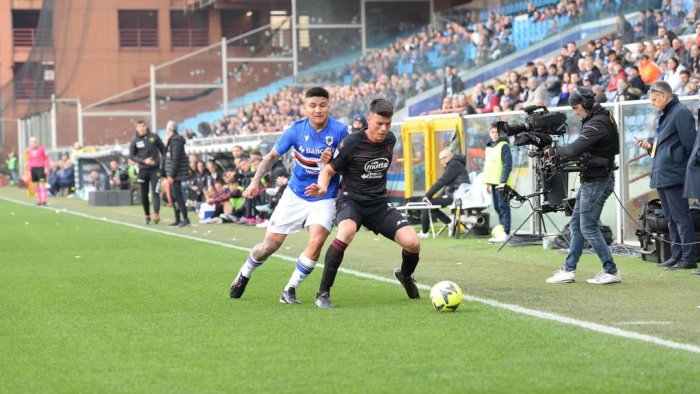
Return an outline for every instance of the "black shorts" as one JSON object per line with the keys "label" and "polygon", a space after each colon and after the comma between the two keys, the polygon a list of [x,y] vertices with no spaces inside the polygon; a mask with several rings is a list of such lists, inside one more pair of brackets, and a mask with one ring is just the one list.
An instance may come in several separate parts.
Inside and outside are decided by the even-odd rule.
{"label": "black shorts", "polygon": [[32,182],[46,182],[46,178],[45,169],[42,167],[32,167],[30,171],[31,172],[31,176]]}
{"label": "black shorts", "polygon": [[385,237],[393,241],[398,230],[403,227],[411,225],[407,219],[390,204],[385,200],[372,204],[360,203],[346,197],[342,196],[336,200],[336,222],[339,223],[347,219],[353,220],[356,224],[358,229],[363,225],[375,233],[381,234]]}
{"label": "black shorts", "polygon": [[137,180],[138,183],[151,182],[157,182],[160,177],[160,172],[161,172],[159,168],[141,168],[138,173]]}

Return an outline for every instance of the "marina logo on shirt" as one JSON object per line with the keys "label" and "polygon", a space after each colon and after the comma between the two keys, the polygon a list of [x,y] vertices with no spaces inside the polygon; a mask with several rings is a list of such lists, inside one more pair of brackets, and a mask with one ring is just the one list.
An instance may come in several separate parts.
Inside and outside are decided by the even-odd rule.
{"label": "marina logo on shirt", "polygon": [[331,144],[332,146],[333,140],[333,136],[326,136],[325,139],[326,144],[330,146]]}

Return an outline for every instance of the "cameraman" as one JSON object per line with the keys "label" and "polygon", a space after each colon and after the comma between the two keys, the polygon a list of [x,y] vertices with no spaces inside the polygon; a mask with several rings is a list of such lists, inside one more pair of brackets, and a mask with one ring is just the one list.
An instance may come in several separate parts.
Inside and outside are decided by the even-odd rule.
{"label": "cameraman", "polygon": [[591,284],[608,284],[621,282],[621,276],[614,262],[609,248],[599,227],[599,220],[606,200],[614,189],[614,158],[619,152],[619,135],[617,125],[610,112],[594,102],[595,95],[590,89],[583,87],[576,87],[569,97],[569,103],[574,113],[582,118],[582,126],[579,137],[572,143],[564,147],[550,147],[544,151],[545,156],[564,161],[582,159],[581,185],[578,191],[571,221],[571,238],[569,251],[563,267],[546,280],[547,283],[570,283],[575,281],[575,270],[583,250],[584,238],[591,244],[603,265],[603,271],[587,282]]}

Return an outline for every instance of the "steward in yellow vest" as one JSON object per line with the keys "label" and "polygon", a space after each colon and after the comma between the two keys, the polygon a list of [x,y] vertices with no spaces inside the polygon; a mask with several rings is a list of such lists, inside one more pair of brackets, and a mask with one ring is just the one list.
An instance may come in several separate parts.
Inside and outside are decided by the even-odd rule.
{"label": "steward in yellow vest", "polygon": [[495,243],[504,242],[510,233],[511,223],[511,215],[509,202],[504,192],[505,185],[514,188],[515,182],[511,173],[512,167],[512,157],[508,138],[500,135],[494,122],[490,127],[489,134],[491,140],[487,145],[485,152],[485,158],[483,176],[484,183],[490,190],[493,200],[493,205],[499,217],[499,223],[504,227],[504,232],[499,236],[490,239],[489,242]]}

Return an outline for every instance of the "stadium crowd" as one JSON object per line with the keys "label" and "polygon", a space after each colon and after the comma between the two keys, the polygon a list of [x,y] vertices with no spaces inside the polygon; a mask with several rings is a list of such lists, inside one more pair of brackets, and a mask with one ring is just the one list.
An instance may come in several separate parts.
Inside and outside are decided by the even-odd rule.
{"label": "stadium crowd", "polygon": [[[406,99],[443,84],[446,75],[444,71],[448,66],[454,66],[456,70],[488,64],[516,51],[513,36],[513,20],[519,15],[509,15],[492,12],[482,19],[478,12],[466,10],[450,16],[451,21],[441,22],[441,26],[429,25],[406,37],[397,39],[385,48],[370,50],[354,62],[320,74],[315,73],[301,78],[296,86],[288,86],[262,100],[237,109],[234,114],[222,117],[210,124],[213,135],[242,135],[279,131],[302,117],[300,113],[304,87],[313,84],[322,84],[329,90],[337,118],[348,122],[354,114],[367,112],[368,98],[382,96],[393,102],[396,108],[404,107]],[[563,18],[570,23],[588,20],[597,15],[592,11],[612,7],[609,1],[561,1],[538,9],[531,4],[526,13],[520,17],[527,17],[533,23],[549,23],[548,31],[559,31]]]}
{"label": "stadium crowd", "polygon": [[[258,150],[245,154],[241,146],[235,146],[232,151],[233,159],[232,164],[224,168],[213,159],[203,160],[197,155],[189,155],[189,179],[181,185],[188,210],[198,213],[201,223],[234,223],[264,226],[287,184],[289,173],[281,161],[275,164],[269,176],[264,179],[266,192],[251,200],[242,199],[242,192],[248,185],[262,159],[262,154]],[[120,162],[112,160],[106,175],[96,170],[90,173],[85,186],[87,190],[131,190],[134,197],[138,199],[137,164],[131,160]],[[172,206],[173,200],[165,178],[161,178],[160,194],[158,198],[168,207]],[[50,177],[59,176],[61,168],[72,168],[72,164],[66,155],[60,162],[55,164]],[[58,190],[65,190],[60,182],[56,186]],[[71,193],[75,191],[74,182],[70,187]],[[53,195],[57,196],[67,194],[59,192]],[[53,191],[54,183],[49,181]]]}
{"label": "stadium crowd", "polygon": [[[442,107],[426,113],[488,113],[515,110],[531,105],[563,106],[567,104],[570,93],[578,86],[590,87],[596,94],[596,103],[636,100],[648,98],[649,87],[657,80],[667,81],[678,96],[697,95],[700,84],[700,9],[697,0],[687,14],[681,5],[665,1],[659,9],[641,11],[632,24],[622,16],[617,16],[615,34],[588,41],[582,48],[572,41],[561,48],[560,52],[548,62],[540,58],[526,64],[521,70],[509,70],[504,77],[476,84],[472,89],[456,91],[451,94],[443,94]],[[443,90],[447,92],[447,79]]]}

